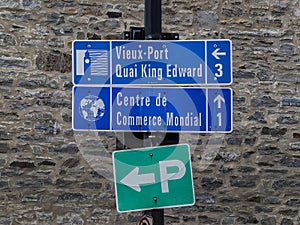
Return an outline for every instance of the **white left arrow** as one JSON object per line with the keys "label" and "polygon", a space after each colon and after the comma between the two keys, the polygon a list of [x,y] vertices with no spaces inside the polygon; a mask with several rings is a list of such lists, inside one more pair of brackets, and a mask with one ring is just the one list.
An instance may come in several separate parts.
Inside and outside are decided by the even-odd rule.
{"label": "white left arrow", "polygon": [[214,99],[215,100],[213,101],[218,103],[218,108],[220,109],[221,108],[221,104],[222,102],[225,103],[225,99],[220,95],[219,95]]}
{"label": "white left arrow", "polygon": [[119,182],[121,183],[135,190],[135,191],[140,192],[141,190],[140,185],[144,184],[148,184],[155,183],[155,174],[153,173],[143,174],[139,174],[139,169],[140,168],[136,167]]}
{"label": "white left arrow", "polygon": [[226,52],[219,52],[220,50],[220,48],[216,48],[212,54],[215,58],[219,60],[221,58],[218,56],[226,56]]}

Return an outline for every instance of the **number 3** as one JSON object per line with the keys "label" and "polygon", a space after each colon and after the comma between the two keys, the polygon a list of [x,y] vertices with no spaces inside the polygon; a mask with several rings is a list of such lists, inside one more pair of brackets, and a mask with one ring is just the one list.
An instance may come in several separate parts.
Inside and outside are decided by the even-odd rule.
{"label": "number 3", "polygon": [[223,75],[223,69],[222,71],[223,67],[222,64],[215,64],[215,68],[216,67],[218,72],[216,73],[215,74],[216,77],[222,77]]}

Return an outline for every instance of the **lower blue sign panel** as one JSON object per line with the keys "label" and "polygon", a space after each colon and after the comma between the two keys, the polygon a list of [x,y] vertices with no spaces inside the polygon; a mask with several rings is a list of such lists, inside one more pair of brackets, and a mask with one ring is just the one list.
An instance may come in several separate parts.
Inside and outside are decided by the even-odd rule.
{"label": "lower blue sign panel", "polygon": [[213,132],[228,133],[232,131],[232,90],[229,88],[152,88],[145,87],[141,88],[133,87],[89,87],[75,86],[73,89],[73,130],[80,130],[115,131],[157,131],[202,133]]}

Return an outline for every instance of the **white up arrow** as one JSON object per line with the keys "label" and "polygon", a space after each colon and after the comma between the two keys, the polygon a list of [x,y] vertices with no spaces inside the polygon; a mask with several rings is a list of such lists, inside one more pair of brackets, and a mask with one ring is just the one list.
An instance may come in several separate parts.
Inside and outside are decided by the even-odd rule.
{"label": "white up arrow", "polygon": [[215,100],[213,101],[218,103],[218,107],[220,110],[221,106],[221,102],[224,102],[225,104],[225,99],[220,95],[219,95],[214,99]]}
{"label": "white up arrow", "polygon": [[226,52],[218,52],[221,50],[218,48],[216,48],[212,54],[215,58],[219,60],[221,58],[218,56],[226,56]]}
{"label": "white up arrow", "polygon": [[139,192],[141,191],[140,185],[142,184],[146,184],[155,183],[155,174],[153,173],[143,174],[139,174],[139,169],[140,168],[136,167],[119,182]]}

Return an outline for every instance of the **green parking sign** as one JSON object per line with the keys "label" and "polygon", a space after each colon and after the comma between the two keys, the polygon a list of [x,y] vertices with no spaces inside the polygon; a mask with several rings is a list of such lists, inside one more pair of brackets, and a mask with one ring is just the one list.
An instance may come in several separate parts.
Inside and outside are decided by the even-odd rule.
{"label": "green parking sign", "polygon": [[113,162],[117,210],[121,212],[135,211],[158,208],[166,208],[193,205],[195,201],[194,195],[193,180],[189,146],[185,144],[179,144],[181,145],[161,146],[148,148],[117,151],[113,152]]}

